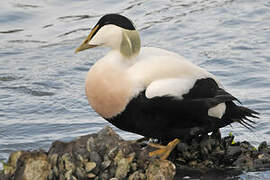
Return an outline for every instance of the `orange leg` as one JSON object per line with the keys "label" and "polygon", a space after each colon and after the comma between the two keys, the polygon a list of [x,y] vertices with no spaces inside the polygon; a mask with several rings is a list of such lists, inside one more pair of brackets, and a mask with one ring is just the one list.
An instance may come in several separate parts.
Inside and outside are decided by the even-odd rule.
{"label": "orange leg", "polygon": [[176,146],[180,141],[180,140],[176,138],[177,139],[175,139],[167,144],[167,146],[165,146],[157,144],[149,143],[148,145],[152,147],[159,149],[154,151],[153,151],[149,153],[150,158],[151,157],[156,156],[161,157],[159,158],[163,160],[167,159],[171,152]]}

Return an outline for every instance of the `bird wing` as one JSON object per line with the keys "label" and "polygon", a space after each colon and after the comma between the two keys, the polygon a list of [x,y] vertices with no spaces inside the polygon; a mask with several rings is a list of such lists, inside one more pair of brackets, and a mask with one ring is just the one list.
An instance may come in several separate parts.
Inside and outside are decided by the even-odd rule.
{"label": "bird wing", "polygon": [[190,78],[168,78],[164,79],[158,80],[152,82],[146,89],[146,91],[145,93],[147,98],[159,97],[166,96],[170,96],[174,97],[178,99],[183,99],[183,95],[188,93],[190,89],[191,89],[195,82],[195,80]]}
{"label": "bird wing", "polygon": [[194,77],[185,77],[183,78],[167,78],[154,81],[147,86],[146,91],[146,97],[149,98],[165,96],[171,96],[176,98],[180,100],[185,99],[211,98],[215,96],[216,95],[227,95],[231,96],[231,95],[219,87],[216,81],[212,78],[208,77],[204,77],[197,79]]}
{"label": "bird wing", "polygon": [[[181,104],[187,107],[192,107],[193,110],[198,109],[199,112],[203,109],[208,111],[208,115],[220,118],[224,114],[225,110],[225,105],[221,106],[217,106],[223,103],[230,101],[237,100],[236,98],[224,90],[220,88],[215,80],[209,77],[207,78],[198,79],[192,78],[186,78],[164,79],[154,81],[146,88],[145,95],[149,100],[160,100],[167,97],[167,101],[173,101],[173,103]],[[169,104],[170,102],[166,102]],[[174,107],[177,108],[177,106]]]}

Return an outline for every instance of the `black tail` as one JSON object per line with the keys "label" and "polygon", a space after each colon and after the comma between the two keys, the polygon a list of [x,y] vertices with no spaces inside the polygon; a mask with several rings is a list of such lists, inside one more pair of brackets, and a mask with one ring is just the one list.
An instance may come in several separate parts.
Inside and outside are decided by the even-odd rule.
{"label": "black tail", "polygon": [[256,122],[248,118],[258,118],[259,113],[255,111],[242,106],[239,106],[232,102],[227,102],[226,104],[228,108],[226,111],[227,114],[228,112],[229,117],[232,121],[233,122],[237,122],[244,126],[245,127],[251,130],[254,128],[254,124],[256,124]]}

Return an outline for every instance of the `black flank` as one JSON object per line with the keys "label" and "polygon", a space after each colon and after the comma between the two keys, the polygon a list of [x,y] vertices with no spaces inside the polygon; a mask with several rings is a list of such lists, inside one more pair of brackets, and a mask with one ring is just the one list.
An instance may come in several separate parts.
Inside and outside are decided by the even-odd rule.
{"label": "black flank", "polygon": [[[128,131],[152,138],[156,138],[162,141],[168,141],[177,138],[188,139],[194,136],[211,132],[217,131],[217,130],[234,122],[238,122],[248,128],[253,128],[254,121],[248,119],[247,117],[253,117],[257,118],[256,114],[259,113],[244,107],[236,105],[233,101],[238,101],[237,99],[223,89],[219,88],[215,80],[209,78],[197,80],[192,89],[188,93],[184,95],[182,100],[169,96],[155,97],[148,99],[145,95],[145,91],[143,91],[136,97],[131,100],[124,111],[118,115],[112,118],[107,120],[119,128]],[[221,120],[214,117],[208,116],[208,110],[221,103],[226,103],[226,111]],[[196,133],[194,133],[194,129],[196,129]]]}

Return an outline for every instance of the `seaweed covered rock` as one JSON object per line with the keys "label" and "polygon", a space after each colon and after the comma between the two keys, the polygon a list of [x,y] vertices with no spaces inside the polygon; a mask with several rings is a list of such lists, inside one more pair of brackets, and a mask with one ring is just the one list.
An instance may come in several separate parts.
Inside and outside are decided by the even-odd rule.
{"label": "seaweed covered rock", "polygon": [[[48,176],[51,171],[51,166],[49,162],[48,161],[48,157],[46,152],[40,151],[27,152],[23,151],[18,151],[11,154],[8,163],[4,164],[4,168],[3,173],[6,177],[6,179],[17,179],[28,180],[28,179],[35,180],[40,180],[47,179]],[[3,176],[2,179],[5,179]]]}
{"label": "seaweed covered rock", "polygon": [[218,174],[222,174],[223,177],[230,176],[240,175],[244,171],[255,171],[270,170],[270,151],[269,147],[266,142],[262,142],[259,146],[258,149],[253,146],[247,141],[239,142],[234,142],[234,137],[231,133],[230,135],[225,137],[221,139],[214,136],[204,136],[199,138],[193,139],[188,143],[184,142],[180,142],[175,150],[168,160],[174,162],[177,168],[177,176],[183,176],[193,174],[195,174],[200,177],[203,176],[209,176],[214,177]]}
{"label": "seaweed covered rock", "polygon": [[140,143],[133,141],[125,141],[109,127],[106,127],[97,133],[84,136],[70,142],[65,142],[55,141],[52,145],[48,152],[39,151],[27,152],[19,151],[14,153],[9,157],[9,161],[4,165],[4,169],[2,173],[2,179],[19,179],[30,180],[34,179],[45,180],[49,179],[50,180],[80,180],[88,179],[103,180],[113,179],[116,180],[126,179],[133,180],[156,179],[161,178],[168,180],[173,179],[175,172],[175,168],[174,164],[167,160],[161,160],[149,157],[147,148],[142,148]]}
{"label": "seaweed covered rock", "polygon": [[161,160],[157,158],[148,156],[149,151],[153,151],[153,147],[149,147],[146,142],[132,141],[125,141],[109,127],[106,127],[99,132],[93,134],[82,136],[70,142],[65,142],[55,141],[47,152],[41,150],[37,151],[18,151],[11,154],[7,163],[4,163],[4,169],[0,174],[0,179],[22,179],[26,180],[30,179],[51,180],[84,180],[88,179],[99,180],[120,180],[124,179],[131,180],[157,180],[162,179],[167,180],[174,179],[178,179],[185,176],[205,177],[209,176],[216,177],[218,173],[224,176],[232,176],[240,174],[243,171],[265,170],[270,168],[270,149],[266,142],[262,142],[257,149],[247,142],[234,142],[234,137],[231,135],[223,138],[212,136],[206,136],[193,139],[189,142],[180,142],[170,156],[168,160]]}

